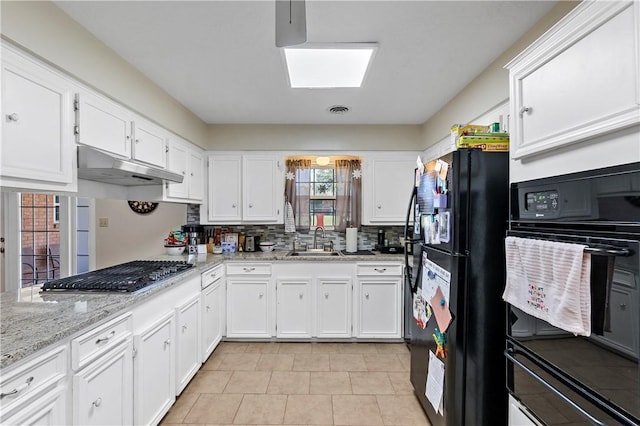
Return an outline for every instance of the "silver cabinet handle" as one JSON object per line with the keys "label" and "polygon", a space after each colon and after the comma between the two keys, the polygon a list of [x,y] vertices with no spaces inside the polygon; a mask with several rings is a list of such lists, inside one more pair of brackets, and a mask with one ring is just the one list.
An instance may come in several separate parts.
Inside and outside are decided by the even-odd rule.
{"label": "silver cabinet handle", "polygon": [[135,143],[137,144],[141,141],[139,139],[135,139]]}
{"label": "silver cabinet handle", "polygon": [[190,177],[191,175],[193,178],[194,174],[195,173],[190,173]]}
{"label": "silver cabinet handle", "polygon": [[165,348],[171,344],[171,343],[170,339],[168,339],[164,341],[164,346]]}
{"label": "silver cabinet handle", "polygon": [[236,208],[236,204],[234,202],[232,205],[232,208]]}
{"label": "silver cabinet handle", "polygon": [[251,272],[255,270],[255,267],[245,267],[242,269],[246,272]]}
{"label": "silver cabinet handle", "polygon": [[109,332],[109,335],[105,337],[97,339],[95,343],[96,344],[98,344],[109,341],[110,339],[111,338],[115,336],[115,330],[112,330],[110,334]]}
{"label": "silver cabinet handle", "polygon": [[303,299],[303,293],[299,293],[299,298],[302,299]]}
{"label": "silver cabinet handle", "polygon": [[13,114],[8,114],[6,117],[8,121],[12,121],[15,122],[19,121],[19,115],[16,113],[11,113]]}
{"label": "silver cabinet handle", "polygon": [[264,297],[264,293],[262,292],[259,293],[259,298],[263,298]]}
{"label": "silver cabinet handle", "polygon": [[373,269],[379,273],[384,273],[386,270],[386,268],[375,268]]}
{"label": "silver cabinet handle", "polygon": [[30,385],[33,381],[35,377],[31,376],[29,377],[28,377],[23,385],[17,387],[10,391],[6,393],[0,393],[0,399],[1,399],[7,396],[13,395],[18,393],[30,386]]}
{"label": "silver cabinet handle", "polygon": [[522,116],[525,114],[523,113],[528,113],[532,112],[532,108],[530,107],[521,106],[519,110],[519,115]]}
{"label": "silver cabinet handle", "polygon": [[102,403],[102,399],[103,398],[99,397],[94,401],[93,400],[92,405],[96,407],[100,407],[100,406]]}
{"label": "silver cabinet handle", "polygon": [[185,175],[186,175],[186,171],[182,171],[182,174]]}
{"label": "silver cabinet handle", "polygon": [[379,204],[378,206],[377,204],[377,208],[380,209],[383,207]]}
{"label": "silver cabinet handle", "polygon": [[624,303],[623,303],[621,304],[620,305],[620,309],[624,311],[625,309],[626,311],[626,306],[628,306]]}
{"label": "silver cabinet handle", "polygon": [[253,207],[253,203],[249,203],[249,208],[252,208]]}
{"label": "silver cabinet handle", "polygon": [[215,272],[213,273],[211,273],[210,276],[211,279],[215,279],[217,275],[217,273]]}
{"label": "silver cabinet handle", "polygon": [[186,326],[188,325],[182,325],[182,329],[183,333],[186,331],[188,327]]}
{"label": "silver cabinet handle", "polygon": [[329,293],[324,293],[325,300],[326,299],[330,298],[329,297]]}
{"label": "silver cabinet handle", "polygon": [[206,307],[207,312],[208,311],[212,308],[208,305]]}
{"label": "silver cabinet handle", "polygon": [[370,297],[369,293],[365,293],[365,298],[367,299],[371,298]]}

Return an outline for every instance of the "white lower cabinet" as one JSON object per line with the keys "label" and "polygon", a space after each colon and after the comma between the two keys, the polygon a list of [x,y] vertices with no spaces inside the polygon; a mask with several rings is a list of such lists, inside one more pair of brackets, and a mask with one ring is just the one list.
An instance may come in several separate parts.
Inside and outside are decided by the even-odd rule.
{"label": "white lower cabinet", "polygon": [[215,268],[202,274],[202,283],[203,287],[201,300],[202,318],[202,353],[201,360],[203,364],[215,349],[221,340],[224,332],[225,320],[225,291],[224,266],[220,265]]}
{"label": "white lower cabinet", "polygon": [[132,358],[133,350],[132,339],[128,337],[114,348],[104,354],[73,376],[73,423],[77,425],[120,425],[133,424],[133,365]]}
{"label": "white lower cabinet", "polygon": [[199,347],[200,325],[200,295],[197,294],[176,308],[177,323],[176,336],[177,349],[176,366],[176,394],[180,394],[194,375],[196,374],[201,364],[201,357]]}
{"label": "white lower cabinet", "polygon": [[227,328],[226,337],[231,338],[272,338],[275,334],[275,315],[274,284],[271,274],[272,265],[268,263],[243,263],[230,263],[226,265],[227,287]]}
{"label": "white lower cabinet", "polygon": [[311,278],[283,278],[276,281],[277,304],[276,309],[276,336],[279,338],[310,338],[312,335],[312,305]]}
{"label": "white lower cabinet", "polygon": [[353,280],[350,276],[338,277],[319,276],[316,280],[316,287],[317,291],[316,302],[316,328],[315,335],[320,338],[348,338],[352,336],[352,294]]}
{"label": "white lower cabinet", "polygon": [[400,338],[402,334],[401,326],[402,312],[402,266],[395,264],[380,264],[372,265],[358,264],[357,280],[355,289],[354,304],[355,319],[354,332],[355,337],[364,338]]}
{"label": "white lower cabinet", "polygon": [[134,414],[135,424],[140,425],[158,424],[175,401],[175,353],[174,349],[175,339],[175,317],[173,309],[169,311],[141,333],[134,336],[135,355],[134,360]]}
{"label": "white lower cabinet", "polygon": [[44,424],[53,425],[69,423],[66,412],[68,398],[67,373],[68,351],[67,344],[56,348],[38,357],[18,368],[7,371],[3,371],[0,377],[0,425],[29,425]]}

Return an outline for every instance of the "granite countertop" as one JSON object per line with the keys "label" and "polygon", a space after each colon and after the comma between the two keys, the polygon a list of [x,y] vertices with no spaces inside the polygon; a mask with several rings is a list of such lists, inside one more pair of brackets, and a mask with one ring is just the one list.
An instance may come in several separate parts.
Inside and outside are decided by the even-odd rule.
{"label": "granite countertop", "polygon": [[22,289],[18,292],[5,292],[0,294],[0,368],[5,368],[44,348],[68,338],[101,321],[121,313],[157,294],[189,278],[224,262],[249,261],[270,262],[274,261],[301,262],[349,261],[353,262],[364,261],[399,261],[403,259],[403,255],[393,254],[357,255],[334,256],[325,258],[287,257],[289,250],[275,250],[271,252],[252,252],[218,255],[203,255],[191,258],[187,255],[173,256],[168,255],[154,256],[152,260],[180,260],[193,262],[196,266],[134,294],[130,293],[39,293],[39,287]]}

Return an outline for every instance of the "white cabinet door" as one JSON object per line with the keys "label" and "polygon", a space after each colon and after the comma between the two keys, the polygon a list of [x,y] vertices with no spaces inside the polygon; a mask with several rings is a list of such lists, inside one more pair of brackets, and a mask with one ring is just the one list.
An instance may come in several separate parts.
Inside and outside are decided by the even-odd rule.
{"label": "white cabinet door", "polygon": [[132,158],[136,160],[164,168],[166,164],[167,141],[168,135],[166,131],[158,126],[140,117],[136,117],[133,125],[134,127],[133,133],[134,141],[132,152]]}
{"label": "white cabinet door", "polygon": [[181,183],[168,183],[167,190],[167,197],[176,198],[184,199],[189,198],[189,185],[188,172],[189,150],[185,145],[178,142],[173,138],[169,140],[168,162],[168,169],[173,172],[183,175],[184,179]]}
{"label": "white cabinet door", "polygon": [[204,194],[204,162],[202,154],[192,149],[189,154],[189,200],[198,201],[202,202]]}
{"label": "white cabinet door", "polygon": [[284,185],[281,172],[279,170],[277,157],[271,156],[243,156],[242,171],[243,169],[242,192],[243,205],[242,218],[245,221],[276,222],[282,222],[282,214]]}
{"label": "white cabinet door", "polygon": [[270,300],[271,295],[270,291],[271,283],[270,278],[256,278],[228,277],[227,282],[227,337],[242,337],[269,338],[273,336],[271,321],[272,310]]}
{"label": "white cabinet door", "polygon": [[312,307],[311,278],[287,278],[278,279],[276,285],[277,302],[276,313],[277,320],[276,325],[276,335],[280,338],[310,338],[312,335]]}
{"label": "white cabinet door", "polygon": [[129,337],[124,342],[91,363],[73,377],[73,419],[75,425],[120,425],[133,424],[133,378],[132,355],[132,342]]}
{"label": "white cabinet door", "polygon": [[355,311],[356,315],[356,337],[365,338],[401,338],[401,315],[400,292],[401,278],[389,278],[387,279],[358,279]]}
{"label": "white cabinet door", "polygon": [[365,171],[363,178],[363,224],[405,224],[408,203],[414,183],[415,157],[391,158],[374,158],[364,162]]}
{"label": "white cabinet door", "polygon": [[222,334],[224,307],[224,280],[221,278],[202,291],[202,354],[201,361],[204,363],[214,350],[221,340]]}
{"label": "white cabinet door", "polygon": [[317,312],[316,323],[316,329],[315,336],[322,338],[347,338],[352,336],[352,279],[348,278],[325,277],[319,276],[316,280],[316,308]]}
{"label": "white cabinet door", "polygon": [[[58,188],[65,190],[65,186],[74,182],[75,173],[74,152],[73,88],[70,82],[35,61],[3,46],[2,53],[2,150],[0,171],[3,186],[14,186],[36,189],[50,189],[28,180],[59,184]],[[6,178],[27,179],[24,185],[16,185],[11,182],[5,182]]]}
{"label": "white cabinet door", "polygon": [[131,112],[110,100],[90,92],[83,92],[78,95],[78,106],[77,115],[79,127],[78,131],[77,142],[86,145],[94,147],[117,155],[124,158],[131,158],[131,124],[132,116]]}
{"label": "white cabinet door", "polygon": [[184,303],[180,306],[176,307],[177,322],[176,339],[177,364],[176,373],[176,394],[179,395],[191,379],[197,372],[201,364],[201,359],[199,346],[200,326],[200,296],[199,294]]}
{"label": "white cabinet door", "polygon": [[[593,137],[638,124],[640,120],[640,92],[638,86],[640,75],[639,3],[631,1],[604,2],[583,2],[508,65],[510,73],[511,124],[511,157],[515,160],[527,159],[544,152],[585,141],[585,145],[593,144]],[[607,157],[616,155],[603,143],[600,156],[596,155],[585,169],[607,166]],[[553,170],[551,174],[568,173],[563,170]],[[544,165],[548,165],[547,156],[541,158],[545,160]]]}
{"label": "white cabinet door", "polygon": [[241,211],[241,156],[228,156],[210,155],[208,161],[209,165],[208,194],[208,212],[207,216],[210,222],[219,223],[236,223],[240,222],[242,218]]}
{"label": "white cabinet door", "polygon": [[67,419],[66,414],[66,390],[63,388],[54,388],[54,390],[49,391],[42,395],[39,395],[35,402],[29,405],[25,404],[21,404],[17,409],[14,414],[2,419],[2,425],[30,426],[33,425],[48,425],[52,426],[59,425],[64,425],[70,423]]}
{"label": "white cabinet door", "polygon": [[134,412],[135,424],[141,425],[158,424],[162,418],[168,411],[175,400],[175,370],[174,339],[175,326],[174,321],[175,315],[172,309],[140,334],[133,337],[136,354],[134,361]]}

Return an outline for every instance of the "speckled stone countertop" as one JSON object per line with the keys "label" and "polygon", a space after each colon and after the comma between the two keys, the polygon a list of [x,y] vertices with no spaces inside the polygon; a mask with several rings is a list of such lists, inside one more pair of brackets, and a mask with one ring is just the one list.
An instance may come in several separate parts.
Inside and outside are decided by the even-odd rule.
{"label": "speckled stone countertop", "polygon": [[[259,252],[224,255],[203,255],[190,258],[186,255],[176,256],[153,256],[153,260],[182,260],[194,263],[195,267],[148,287],[136,294],[126,293],[79,293],[39,292],[39,288],[24,289],[19,292],[10,292],[0,293],[0,368],[5,368],[44,348],[75,335],[101,321],[127,311],[133,306],[141,303],[152,296],[224,262],[244,261],[267,262],[279,261],[296,262],[340,262],[349,261],[353,262],[368,261],[382,262],[391,261],[397,262],[403,259],[402,255],[390,254],[332,256],[325,258],[287,257],[288,251],[282,249],[267,253]],[[79,309],[77,302],[87,302],[86,309]]]}

